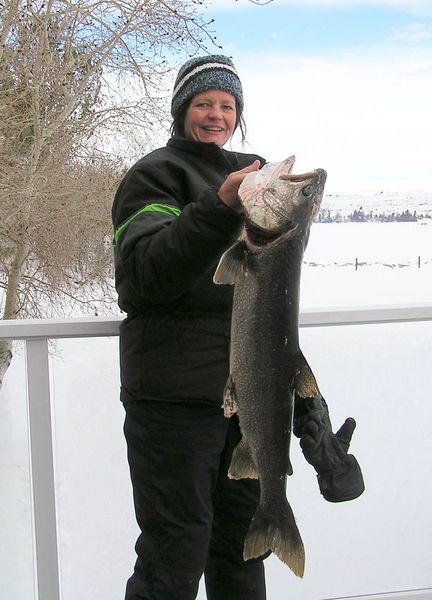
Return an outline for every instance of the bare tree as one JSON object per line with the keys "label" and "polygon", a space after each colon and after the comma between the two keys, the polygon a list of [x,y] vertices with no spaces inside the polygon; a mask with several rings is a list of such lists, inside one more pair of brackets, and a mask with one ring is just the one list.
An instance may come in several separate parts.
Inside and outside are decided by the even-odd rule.
{"label": "bare tree", "polygon": [[[75,302],[93,310],[93,299],[109,298],[109,278],[111,261],[109,208],[120,171],[118,163],[96,152],[92,141],[107,122],[116,127],[134,124],[135,129],[151,123],[157,125],[164,116],[158,96],[162,80],[168,68],[162,52],[195,51],[204,42],[205,24],[197,15],[202,3],[194,0],[101,1],[97,0],[7,0],[0,3],[0,285],[3,289],[2,319],[61,314]],[[11,359],[11,345],[0,341],[0,383]],[[124,85],[141,91],[130,98],[124,88],[120,103],[108,90]]]}
{"label": "bare tree", "polygon": [[[111,288],[110,205],[122,168],[121,160],[109,153],[109,130],[130,140],[137,131],[143,147],[151,143],[152,135],[166,126],[166,112],[161,96],[173,56],[197,53],[215,42],[202,15],[205,2],[200,0],[0,0],[0,286],[3,290],[0,318],[35,317],[64,314],[77,301],[84,310],[94,310],[95,302],[109,301]],[[11,359],[11,344],[0,341],[0,385]]]}

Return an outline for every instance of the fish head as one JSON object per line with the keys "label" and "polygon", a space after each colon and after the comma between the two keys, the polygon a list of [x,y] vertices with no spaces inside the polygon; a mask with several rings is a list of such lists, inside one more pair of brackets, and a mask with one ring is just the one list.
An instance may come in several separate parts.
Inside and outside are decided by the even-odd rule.
{"label": "fish head", "polygon": [[245,212],[245,225],[243,233],[243,237],[249,249],[254,252],[259,252],[281,240],[288,238],[307,241],[310,226],[319,209],[323,195],[327,173],[322,169],[317,169],[303,174],[295,175],[291,172],[296,158],[292,156],[282,162],[274,164],[268,163],[259,171],[248,174],[240,186],[239,193]]}

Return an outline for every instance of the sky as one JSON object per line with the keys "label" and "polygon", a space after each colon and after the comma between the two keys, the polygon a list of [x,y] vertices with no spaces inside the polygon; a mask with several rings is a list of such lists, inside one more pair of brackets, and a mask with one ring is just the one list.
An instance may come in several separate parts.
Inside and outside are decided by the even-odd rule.
{"label": "sky", "polygon": [[[278,161],[294,154],[297,160],[294,172],[303,172],[320,166],[328,171],[327,191],[385,190],[390,191],[432,189],[432,0],[276,0],[260,6],[247,0],[210,0],[204,14],[214,21],[211,26],[221,48],[208,48],[213,53],[222,53],[232,57],[242,81],[245,98],[245,118],[248,130],[246,151],[256,152],[270,161]],[[232,145],[232,149],[242,149],[237,139]]]}

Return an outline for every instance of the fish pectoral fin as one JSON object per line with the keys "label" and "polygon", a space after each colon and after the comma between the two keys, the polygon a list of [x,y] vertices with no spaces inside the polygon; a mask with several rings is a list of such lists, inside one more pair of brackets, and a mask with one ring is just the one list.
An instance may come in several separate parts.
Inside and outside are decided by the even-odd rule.
{"label": "fish pectoral fin", "polygon": [[247,268],[247,258],[246,245],[244,241],[239,241],[229,248],[222,256],[216,269],[213,279],[214,283],[219,284],[234,284],[242,280],[246,276]]}
{"label": "fish pectoral fin", "polygon": [[231,417],[238,411],[238,406],[236,400],[235,388],[233,380],[231,374],[230,374],[224,389],[223,399],[223,403],[222,407],[224,411],[224,415],[227,419]]}
{"label": "fish pectoral fin", "polygon": [[245,438],[242,438],[233,453],[228,473],[228,477],[231,479],[244,479],[242,478],[258,479],[258,474],[251,452],[250,448]]}
{"label": "fish pectoral fin", "polygon": [[300,350],[296,362],[296,373],[294,386],[296,394],[302,398],[315,397],[320,397],[321,395],[319,388],[314,375],[302,352]]}

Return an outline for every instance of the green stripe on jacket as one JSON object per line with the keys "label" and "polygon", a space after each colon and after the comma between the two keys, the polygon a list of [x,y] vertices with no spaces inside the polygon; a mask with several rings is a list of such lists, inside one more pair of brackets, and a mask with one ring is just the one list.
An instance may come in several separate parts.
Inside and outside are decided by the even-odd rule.
{"label": "green stripe on jacket", "polygon": [[162,204],[155,203],[146,206],[138,210],[118,227],[114,234],[113,245],[117,244],[118,240],[124,231],[133,220],[141,214],[147,212],[158,212],[168,214],[175,216],[180,216],[181,210],[173,206]]}

